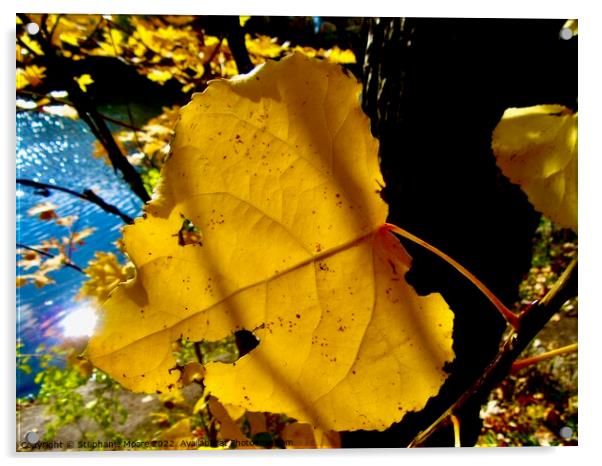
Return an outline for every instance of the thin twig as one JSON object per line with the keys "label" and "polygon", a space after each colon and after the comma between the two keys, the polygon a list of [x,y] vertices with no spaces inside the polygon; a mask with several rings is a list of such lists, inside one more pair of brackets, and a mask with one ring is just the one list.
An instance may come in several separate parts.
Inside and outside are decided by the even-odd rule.
{"label": "thin twig", "polygon": [[418,434],[407,447],[418,447],[423,445],[432,434],[450,422],[450,415],[454,414],[461,417],[462,408],[471,400],[483,398],[500,382],[509,374],[513,363],[532,340],[566,301],[577,294],[577,259],[574,259],[565,270],[555,285],[546,295],[542,301],[531,303],[520,315],[520,331],[512,331],[504,341],[499,352],[480,377],[469,386],[466,391],[427,428]]}
{"label": "thin twig", "polygon": [[[112,123],[118,125],[136,132],[137,131],[142,131],[144,130],[130,123],[127,123],[117,119],[108,116],[99,112],[99,114],[103,119]],[[129,109],[128,107],[128,111],[129,113]]]}
{"label": "thin twig", "polygon": [[511,373],[513,374],[531,365],[544,361],[551,359],[557,356],[574,353],[578,351],[578,342],[573,344],[567,345],[560,348],[543,353],[532,357],[521,359],[516,361],[512,364]]}
{"label": "thin twig", "polygon": [[[41,255],[51,258],[57,257],[56,255],[40,250],[36,248],[19,243],[15,243],[17,247],[35,252]],[[83,274],[86,274],[82,268],[75,264],[70,260],[66,259],[63,263],[65,266],[73,269]]]}
{"label": "thin twig", "polygon": [[73,72],[66,67],[64,58],[56,54],[52,44],[41,39],[40,44],[45,54],[45,58],[48,69],[63,77],[63,83],[81,119],[88,125],[95,136],[101,143],[107,152],[110,161],[115,171],[119,171],[134,193],[145,203],[150,201],[150,196],[144,186],[141,176],[120,149],[106,123],[88,95],[75,84]]}
{"label": "thin twig", "polygon": [[71,195],[95,204],[108,213],[119,216],[126,224],[133,224],[133,218],[122,212],[120,209],[113,205],[108,203],[101,198],[89,189],[84,190],[82,193],[60,186],[37,182],[32,180],[20,178],[16,180],[17,184],[32,187],[43,191],[54,190],[64,192]]}
{"label": "thin twig", "polygon": [[[29,96],[34,96],[48,99],[51,102],[58,103],[76,108],[76,105],[72,102],[68,100],[57,98],[47,94],[29,90],[17,90],[17,95],[23,94]],[[102,113],[98,112],[99,116],[105,120],[117,125],[127,128],[134,131],[143,131],[141,128],[114,118]],[[19,109],[19,111],[40,110],[39,107],[29,109]]]}

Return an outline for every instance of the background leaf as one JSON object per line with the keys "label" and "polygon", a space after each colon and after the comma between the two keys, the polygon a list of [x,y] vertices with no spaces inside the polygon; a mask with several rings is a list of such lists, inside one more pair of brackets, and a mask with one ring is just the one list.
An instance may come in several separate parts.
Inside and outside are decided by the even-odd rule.
{"label": "background leaf", "polygon": [[577,148],[578,138],[577,123],[578,115],[567,108],[559,105],[540,105],[532,107],[507,109],[493,134],[492,146],[498,165],[502,171],[511,181],[520,185],[534,207],[562,227],[569,228],[576,232],[578,227],[577,216],[578,193],[577,188]]}

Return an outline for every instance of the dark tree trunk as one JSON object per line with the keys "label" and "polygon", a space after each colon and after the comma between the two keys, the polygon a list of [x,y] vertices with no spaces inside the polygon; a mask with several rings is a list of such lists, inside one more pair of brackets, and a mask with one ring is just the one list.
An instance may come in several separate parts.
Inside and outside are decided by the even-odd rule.
{"label": "dark tree trunk", "polygon": [[[574,108],[576,104],[576,41],[561,41],[558,34],[564,21],[547,20],[413,19],[368,19],[363,81],[364,85],[363,105],[372,122],[372,131],[380,141],[381,166],[386,185],[382,194],[390,206],[389,221],[410,231],[452,256],[476,275],[508,306],[516,301],[518,285],[529,269],[533,234],[539,219],[520,190],[499,173],[490,149],[491,133],[506,107],[558,103]],[[431,399],[423,412],[408,414],[403,421],[384,432],[353,432],[343,434],[343,445],[349,447],[404,446],[449,406],[483,370],[496,353],[505,324],[497,312],[471,284],[436,257],[414,245],[403,241],[414,260],[407,278],[421,294],[440,292],[455,313],[454,344],[456,359],[449,367],[451,374],[437,398]],[[474,445],[480,430],[479,411],[481,400],[477,400],[461,412],[462,445]],[[441,432],[430,439],[433,446],[453,446],[452,432]]]}

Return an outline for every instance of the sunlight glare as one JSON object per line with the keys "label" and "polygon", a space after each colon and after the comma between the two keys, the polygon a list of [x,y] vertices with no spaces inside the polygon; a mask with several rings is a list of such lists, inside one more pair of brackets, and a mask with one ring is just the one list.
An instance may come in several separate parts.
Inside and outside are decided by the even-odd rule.
{"label": "sunlight glare", "polygon": [[85,305],[71,309],[67,315],[61,320],[60,324],[63,330],[63,335],[68,338],[73,337],[91,336],[95,328],[97,320],[97,315],[95,311],[92,307]]}

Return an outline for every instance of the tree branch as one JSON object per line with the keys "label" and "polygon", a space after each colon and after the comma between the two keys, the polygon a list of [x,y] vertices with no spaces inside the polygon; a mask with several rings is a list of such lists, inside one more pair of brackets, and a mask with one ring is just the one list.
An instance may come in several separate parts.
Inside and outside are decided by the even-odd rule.
{"label": "tree branch", "polygon": [[499,352],[480,377],[465,391],[463,395],[426,429],[418,434],[407,447],[421,447],[430,436],[440,428],[449,424],[451,415],[461,416],[462,409],[469,401],[484,397],[500,382],[510,373],[513,363],[532,340],[566,301],[577,294],[577,260],[575,259],[567,268],[554,286],[541,301],[536,301],[525,308],[520,315],[520,326],[518,331],[512,331],[504,341]]}
{"label": "tree branch", "polygon": [[[16,95],[34,96],[48,99],[51,102],[60,103],[58,104],[67,105],[76,108],[75,104],[68,100],[57,98],[47,94],[28,90],[18,90]],[[143,131],[142,129],[132,124],[132,120],[128,123],[114,118],[99,112],[98,111],[98,115],[105,120],[109,122],[125,128],[129,129],[133,131]],[[17,111],[36,111],[40,110],[38,107],[30,109],[20,109]],[[130,113],[129,106],[128,107],[128,113]]]}
{"label": "tree branch", "polygon": [[150,197],[144,186],[141,176],[122,153],[106,123],[96,108],[91,98],[79,88],[74,79],[76,77],[72,69],[64,58],[56,54],[52,44],[46,40],[39,40],[44,54],[43,58],[49,73],[55,73],[62,81],[69,96],[81,119],[88,124],[92,132],[104,147],[115,170],[120,172],[135,194],[145,203],[149,201]]}
{"label": "tree branch", "polygon": [[243,30],[240,25],[238,16],[221,17],[226,38],[236,64],[239,74],[243,74],[251,71],[254,67],[245,44],[245,35]]}
{"label": "tree branch", "polygon": [[95,204],[108,213],[119,216],[126,224],[133,224],[133,218],[124,213],[117,207],[105,201],[89,189],[85,189],[82,193],[60,186],[37,182],[32,180],[19,178],[15,181],[19,184],[40,190],[42,195],[47,195],[49,190],[54,190],[64,192],[71,195]]}

